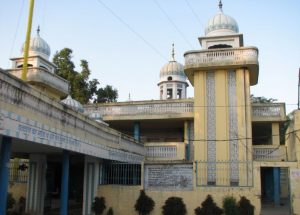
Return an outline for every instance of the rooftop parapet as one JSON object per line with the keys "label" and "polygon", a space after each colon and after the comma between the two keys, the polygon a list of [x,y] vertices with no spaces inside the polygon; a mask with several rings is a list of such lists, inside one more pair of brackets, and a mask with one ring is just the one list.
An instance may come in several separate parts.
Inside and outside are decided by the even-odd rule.
{"label": "rooftop parapet", "polygon": [[185,64],[184,68],[185,72],[193,86],[194,80],[193,76],[195,71],[208,71],[216,69],[221,69],[246,68],[250,70],[250,84],[253,85],[257,84],[258,80],[259,69],[258,56],[258,49],[255,47],[243,47],[241,48],[233,48],[219,49],[203,50],[189,51],[184,54],[185,60]]}

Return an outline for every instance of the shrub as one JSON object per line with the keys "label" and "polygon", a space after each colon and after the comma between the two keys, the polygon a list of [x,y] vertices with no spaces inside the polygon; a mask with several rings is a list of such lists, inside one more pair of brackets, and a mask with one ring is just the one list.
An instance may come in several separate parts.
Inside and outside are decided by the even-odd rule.
{"label": "shrub", "polygon": [[152,199],[152,198],[146,195],[143,189],[142,191],[141,189],[140,194],[140,195],[136,202],[135,206],[134,206],[136,211],[140,214],[138,215],[146,215],[150,214],[150,213],[153,209],[155,205],[155,203]]}
{"label": "shrub", "polygon": [[107,215],[113,215],[113,209],[110,207],[107,213]]}
{"label": "shrub", "polygon": [[19,203],[18,201],[19,207],[19,213],[22,214],[25,212],[26,203],[26,199],[25,198],[21,196],[19,199]]}
{"label": "shrub", "polygon": [[182,199],[183,198],[175,197],[171,197],[167,199],[164,206],[162,207],[163,211],[163,215],[185,215],[187,213],[185,204],[184,203]]}
{"label": "shrub", "polygon": [[5,208],[9,209],[12,209],[14,206],[16,202],[11,193],[8,193],[7,196],[7,207]]}
{"label": "shrub", "polygon": [[246,197],[242,196],[239,202],[238,203],[238,210],[239,214],[244,215],[254,215],[254,210],[255,208],[251,203]]}
{"label": "shrub", "polygon": [[231,196],[228,196],[223,199],[223,204],[224,214],[227,215],[238,215],[238,211],[236,199],[235,198]]}
{"label": "shrub", "polygon": [[101,215],[105,209],[106,207],[105,202],[105,198],[103,197],[95,197],[95,198],[92,204],[92,211],[95,212],[96,215]]}
{"label": "shrub", "polygon": [[213,199],[209,194],[206,199],[201,203],[202,208],[198,207],[195,210],[195,215],[221,215],[223,211],[222,210],[222,209],[217,206]]}

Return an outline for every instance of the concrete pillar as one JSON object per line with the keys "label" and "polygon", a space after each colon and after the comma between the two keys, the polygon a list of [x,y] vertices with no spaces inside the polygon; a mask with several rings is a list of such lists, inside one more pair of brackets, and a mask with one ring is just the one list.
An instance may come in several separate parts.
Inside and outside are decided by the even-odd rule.
{"label": "concrete pillar", "polygon": [[186,151],[185,155],[186,155],[185,159],[189,161],[190,159],[190,141],[191,137],[190,130],[190,123],[189,121],[185,121],[184,124],[184,141],[186,148],[185,146]]}
{"label": "concrete pillar", "polygon": [[280,137],[279,133],[280,135],[279,123],[272,123],[272,145],[279,146],[280,144]]}
{"label": "concrete pillar", "polygon": [[30,154],[29,159],[30,163],[29,164],[29,178],[27,182],[26,207],[26,212],[39,215],[42,215],[44,211],[44,201],[46,193],[46,168],[47,164],[46,155],[38,154]]}
{"label": "concrete pillar", "polygon": [[99,160],[95,158],[89,156],[85,156],[84,173],[84,179],[83,198],[83,209],[82,214],[86,215],[90,215],[92,214],[91,210],[91,206],[94,199],[97,195],[97,190],[99,179]]}
{"label": "concrete pillar", "polygon": [[278,167],[274,167],[273,170],[273,176],[274,184],[273,182],[274,188],[274,203],[275,205],[279,205],[280,203],[280,168]]}
{"label": "concrete pillar", "polygon": [[134,139],[138,141],[140,141],[140,122],[134,122]]}
{"label": "concrete pillar", "polygon": [[5,135],[2,139],[0,157],[0,215],[4,215],[6,214],[7,196],[8,185],[9,177],[9,164],[11,152],[11,148],[12,140],[10,137],[5,137]]}
{"label": "concrete pillar", "polygon": [[63,151],[62,167],[62,171],[61,186],[61,200],[60,215],[68,215],[68,201],[69,183],[69,161],[70,159],[69,152],[66,150]]}

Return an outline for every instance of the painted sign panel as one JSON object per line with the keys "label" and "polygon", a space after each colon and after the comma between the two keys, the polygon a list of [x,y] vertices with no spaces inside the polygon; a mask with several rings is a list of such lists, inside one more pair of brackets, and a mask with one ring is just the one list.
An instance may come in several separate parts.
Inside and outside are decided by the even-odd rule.
{"label": "painted sign panel", "polygon": [[139,163],[143,160],[143,156],[141,156],[131,153],[125,152],[121,150],[113,148],[103,145],[87,141],[87,140],[80,137],[56,128],[48,127],[50,126],[29,119],[23,116],[18,115],[14,113],[5,111],[0,109],[0,134],[17,138],[33,142],[34,143],[46,145],[77,152],[84,154],[90,155],[96,157],[127,162],[135,162]]}
{"label": "painted sign panel", "polygon": [[144,169],[145,175],[144,183],[145,189],[154,190],[193,190],[193,164],[163,164],[159,165],[153,164],[150,165],[145,165]]}

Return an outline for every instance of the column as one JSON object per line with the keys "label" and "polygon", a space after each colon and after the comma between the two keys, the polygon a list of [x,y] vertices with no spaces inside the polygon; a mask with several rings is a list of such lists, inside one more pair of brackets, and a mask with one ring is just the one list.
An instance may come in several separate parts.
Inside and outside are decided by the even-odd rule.
{"label": "column", "polygon": [[274,188],[274,203],[275,205],[279,205],[280,203],[280,168],[278,167],[273,167],[273,176],[274,184],[273,182]]}
{"label": "column", "polygon": [[30,163],[29,164],[29,177],[27,182],[26,207],[26,211],[27,213],[38,214],[43,214],[44,206],[44,201],[46,193],[46,170],[47,162],[46,155],[40,154],[30,154],[29,159]]}
{"label": "column", "polygon": [[7,196],[8,185],[9,177],[9,165],[11,150],[12,139],[9,137],[3,137],[2,140],[0,156],[0,215],[4,215],[6,214]]}
{"label": "column", "polygon": [[140,122],[134,122],[134,139],[138,141],[140,141]]}
{"label": "column", "polygon": [[272,123],[272,145],[277,146],[281,145],[280,144],[280,135],[279,137],[280,132],[279,127],[279,123]]}
{"label": "column", "polygon": [[83,209],[82,214],[88,215],[92,215],[91,209],[92,203],[94,199],[97,195],[97,189],[99,182],[99,168],[100,170],[99,164],[99,160],[95,158],[89,156],[85,156],[84,175],[84,179],[83,198]]}
{"label": "column", "polygon": [[68,200],[69,182],[69,152],[65,150],[63,152],[62,166],[62,170],[61,187],[61,202],[60,215],[68,215]]}
{"label": "column", "polygon": [[185,121],[184,124],[184,143],[186,147],[185,146],[186,151],[185,156],[186,154],[186,158],[185,158],[188,162],[190,159],[190,123],[189,121]]}

